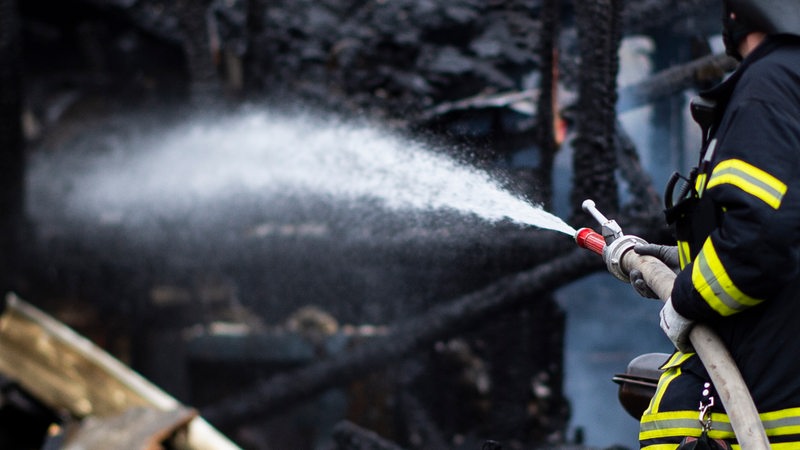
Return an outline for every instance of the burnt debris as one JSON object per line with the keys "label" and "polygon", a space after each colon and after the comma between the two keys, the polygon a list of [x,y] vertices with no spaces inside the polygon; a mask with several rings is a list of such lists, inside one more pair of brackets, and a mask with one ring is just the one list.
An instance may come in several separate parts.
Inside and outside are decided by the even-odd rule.
{"label": "burnt debris", "polygon": [[576,9],[576,20],[579,36],[579,45],[582,64],[579,76],[579,97],[575,119],[577,131],[574,146],[574,183],[571,200],[575,208],[572,217],[572,223],[582,223],[580,205],[584,199],[593,197],[598,199],[598,208],[612,212],[619,211],[616,177],[617,163],[614,142],[616,131],[616,104],[617,96],[616,83],[619,67],[618,50],[622,34],[621,12],[623,2],[615,0],[589,2]]}
{"label": "burnt debris", "polygon": [[[659,197],[632,141],[618,120],[617,112],[659,100],[712,81],[733,67],[730,61],[701,52],[670,54],[651,77],[618,91],[619,44],[626,35],[652,36],[660,56],[674,28],[681,45],[709,38],[718,18],[712,1],[418,0],[67,0],[0,0],[0,167],[5,185],[1,221],[4,286],[61,318],[184,402],[198,409],[245,448],[372,448],[475,448],[494,439],[511,449],[568,444],[569,401],[562,395],[564,314],[553,299],[553,290],[602,268],[593,255],[571,250],[570,238],[503,222],[489,225],[475,218],[432,217],[374,221],[373,204],[341,206],[321,199],[275,205],[252,193],[171,219],[147,218],[136,224],[155,232],[146,239],[133,239],[129,231],[135,220],[110,211],[94,223],[70,216],[70,185],[58,190],[24,184],[23,156],[60,172],[76,170],[70,152],[98,152],[113,160],[119,140],[134,139],[202,110],[215,118],[244,105],[320,111],[369,120],[435,144],[449,156],[493,173],[509,190],[552,210],[557,185],[566,190],[573,209],[591,196],[602,210],[621,215],[636,234],[661,238]],[[555,164],[567,146],[574,152],[570,179]],[[582,225],[586,218],[575,210],[569,223]]]}
{"label": "burnt debris", "polygon": [[22,215],[24,207],[23,181],[24,165],[24,140],[22,132],[22,105],[23,69],[21,31],[22,25],[15,0],[1,0],[0,5],[0,70],[0,170],[2,174],[0,178],[0,218],[0,285],[5,290],[12,287],[13,274],[16,270],[14,261],[19,254],[19,248],[24,240]]}

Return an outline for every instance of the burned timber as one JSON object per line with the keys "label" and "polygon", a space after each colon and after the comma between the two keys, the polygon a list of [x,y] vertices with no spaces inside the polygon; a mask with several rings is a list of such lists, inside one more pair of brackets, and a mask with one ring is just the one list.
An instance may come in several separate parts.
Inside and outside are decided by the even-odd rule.
{"label": "burned timber", "polygon": [[[178,409],[171,422],[182,428],[194,414],[205,418],[243,448],[478,448],[489,440],[504,448],[543,448],[581,444],[566,432],[571,408],[563,393],[564,314],[551,296],[556,289],[602,268],[599,262],[544,232],[440,218],[353,224],[323,200],[304,205],[304,215],[288,209],[264,217],[266,206],[257,195],[145,226],[158,231],[151,240],[131,239],[123,220],[111,213],[95,224],[69,222],[69,186],[57,190],[36,167],[55,167],[57,174],[77,170],[64,155],[73,149],[113,150],[114,142],[138,136],[200,110],[225,112],[245,103],[298,104],[348,117],[369,116],[391,128],[426,137],[455,156],[509,180],[509,188],[549,208],[554,204],[555,160],[567,138],[575,153],[568,222],[577,226],[590,224],[578,207],[582,198],[594,197],[603,210],[625,218],[629,231],[656,241],[667,237],[660,224],[658,197],[630,139],[617,119],[617,105],[653,105],[672,143],[682,133],[680,92],[718,80],[733,65],[697,42],[714,33],[715,2],[658,0],[569,2],[554,0],[458,1],[404,0],[231,0],[162,2],[157,0],[0,0],[0,142],[2,150],[2,276],[4,292],[13,292],[84,335],[192,409]],[[656,41],[655,74],[633,86],[617,87],[620,40],[635,33]],[[19,412],[20,403],[5,399],[0,410],[16,418],[0,437],[10,446],[32,440],[12,433],[31,423],[69,422],[23,391],[25,405],[36,404],[34,417]],[[533,151],[534,164],[508,163]],[[371,218],[371,204],[347,212]],[[620,179],[635,201],[620,201]],[[10,379],[5,392],[21,392]],[[91,419],[73,411],[69,420]]]}

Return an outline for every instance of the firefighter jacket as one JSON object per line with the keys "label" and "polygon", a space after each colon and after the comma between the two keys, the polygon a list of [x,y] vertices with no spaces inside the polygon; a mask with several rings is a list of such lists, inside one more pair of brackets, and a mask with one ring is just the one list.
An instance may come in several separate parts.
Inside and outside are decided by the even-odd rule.
{"label": "firefighter jacket", "polygon": [[[780,448],[800,448],[800,310],[800,39],[787,36],[770,36],[752,52],[728,79],[701,96],[716,105],[699,164],[691,180],[692,191],[667,214],[675,222],[682,268],[676,279],[672,293],[673,306],[683,316],[708,325],[717,332],[730,351],[749,388],[771,441]],[[671,362],[679,362],[683,370],[703,375],[705,370],[696,355],[676,354]],[[731,438],[730,433],[720,437]]]}

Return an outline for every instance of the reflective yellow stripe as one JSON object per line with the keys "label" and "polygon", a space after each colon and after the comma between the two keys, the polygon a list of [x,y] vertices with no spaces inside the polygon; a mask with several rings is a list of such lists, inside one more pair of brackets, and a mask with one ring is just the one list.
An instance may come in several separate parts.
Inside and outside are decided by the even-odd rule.
{"label": "reflective yellow stripe", "polygon": [[711,189],[716,186],[724,184],[730,184],[759,199],[774,209],[778,209],[787,190],[787,186],[778,179],[764,171],[741,160],[731,159],[719,163],[714,170],[706,189]]}
{"label": "reflective yellow stripe", "polygon": [[700,173],[697,177],[695,185],[695,189],[698,194],[698,197],[702,197],[703,194],[706,187],[707,174],[705,173]]}
{"label": "reflective yellow stripe", "polygon": [[[682,436],[688,436],[699,437],[702,431],[699,421],[699,413],[695,411],[674,411],[670,412],[657,413],[643,418],[640,424],[639,440],[643,440]],[[712,413],[712,429],[708,432],[709,437],[716,439],[732,439],[736,436],[726,414]]]}
{"label": "reflective yellow stripe", "polygon": [[763,423],[768,436],[780,436],[785,435],[800,434],[800,408],[792,408],[783,410],[765,413],[759,415]]}
{"label": "reflective yellow stripe", "polygon": [[[699,436],[701,432],[697,411],[672,411],[652,414],[641,418],[639,440],[689,436]],[[800,407],[759,414],[767,436],[773,437],[778,436],[800,435]],[[729,417],[725,414],[712,413],[712,428],[709,432],[709,437],[716,439],[735,439]],[[771,444],[771,449],[800,449],[800,442],[793,443],[781,443]]]}
{"label": "reflective yellow stripe", "polygon": [[679,444],[655,444],[657,445],[653,445],[642,447],[641,450],[675,450],[678,448]]}
{"label": "reflective yellow stripe", "polygon": [[[800,442],[791,442],[787,443],[774,443],[770,444],[770,450],[797,450],[800,446]],[[732,450],[742,450],[741,445],[737,444],[732,444],[731,446]]]}
{"label": "reflective yellow stripe", "polygon": [[730,278],[719,258],[714,248],[712,241],[709,237],[705,242],[702,249],[697,257],[692,270],[692,281],[695,288],[709,305],[713,309],[723,316],[728,316],[762,302],[763,300],[752,298],[741,291]]}
{"label": "reflective yellow stripe", "polygon": [[[655,393],[652,398],[648,407],[643,414],[643,419],[649,414],[654,414],[658,413],[659,406],[664,393],[671,381],[681,374],[680,367],[672,367],[663,372],[659,379]],[[675,353],[680,355],[680,352]]]}
{"label": "reflective yellow stripe", "polygon": [[695,354],[694,352],[688,353],[684,353],[679,351],[675,351],[670,357],[660,368],[660,369],[664,370],[676,367],[678,367]]}
{"label": "reflective yellow stripe", "polygon": [[684,268],[691,262],[691,256],[689,243],[684,241],[678,241],[677,246],[680,266],[682,270]]}

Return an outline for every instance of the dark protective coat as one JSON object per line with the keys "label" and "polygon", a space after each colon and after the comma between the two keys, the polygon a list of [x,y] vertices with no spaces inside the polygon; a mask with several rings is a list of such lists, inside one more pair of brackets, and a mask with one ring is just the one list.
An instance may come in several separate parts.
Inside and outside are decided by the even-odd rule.
{"label": "dark protective coat", "polygon": [[[800,39],[788,36],[770,37],[749,56],[729,79],[702,96],[717,103],[708,139],[688,198],[667,214],[675,223],[683,269],[678,275],[672,293],[672,302],[678,312],[688,318],[708,324],[718,333],[730,351],[752,394],[768,435],[775,448],[800,448],[800,233]],[[666,371],[650,409],[642,419],[640,438],[643,447],[676,442],[678,436],[687,434],[686,427],[695,428],[698,435],[697,411],[703,384],[708,377],[697,355],[676,353],[665,367]],[[726,416],[717,407],[711,436],[732,440],[733,434]]]}

